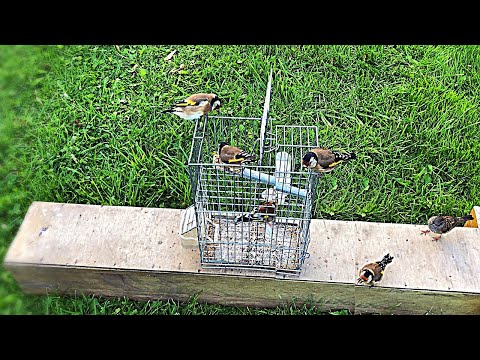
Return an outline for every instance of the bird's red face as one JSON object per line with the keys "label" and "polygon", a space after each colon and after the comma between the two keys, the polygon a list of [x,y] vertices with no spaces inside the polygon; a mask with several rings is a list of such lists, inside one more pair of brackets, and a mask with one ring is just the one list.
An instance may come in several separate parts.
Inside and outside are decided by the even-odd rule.
{"label": "bird's red face", "polygon": [[357,284],[366,283],[370,283],[373,279],[373,277],[370,271],[366,270],[367,271],[363,271],[359,276],[358,281],[357,279]]}

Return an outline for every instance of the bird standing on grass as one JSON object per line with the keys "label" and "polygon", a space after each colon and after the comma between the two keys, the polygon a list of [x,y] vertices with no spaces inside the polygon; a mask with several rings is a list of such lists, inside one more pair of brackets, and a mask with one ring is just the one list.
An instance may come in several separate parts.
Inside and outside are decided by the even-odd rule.
{"label": "bird standing on grass", "polygon": [[248,163],[256,159],[256,155],[249,154],[244,151],[238,147],[232,146],[225,142],[221,142],[219,145],[219,153],[220,159],[223,163],[230,164],[238,164],[240,165],[244,163]]}
{"label": "bird standing on grass", "polygon": [[244,222],[251,222],[255,221],[260,222],[272,222],[276,215],[276,203],[273,201],[267,201],[260,204],[258,208],[254,208],[250,213],[237,216],[233,222],[237,223],[241,221]]}
{"label": "bird standing on grass", "polygon": [[359,274],[356,285],[359,285],[363,283],[370,284],[371,288],[374,284],[382,279],[386,265],[392,262],[393,259],[394,258],[387,253],[381,261],[374,262],[366,264],[360,269]]}
{"label": "bird standing on grass", "polygon": [[175,104],[169,109],[163,111],[163,113],[169,112],[174,114],[178,116],[183,119],[186,119],[192,121],[206,115],[212,111],[221,108],[221,102],[217,95],[213,93],[208,94],[206,93],[197,93],[199,94],[194,94],[185,99],[184,102],[180,102]]}
{"label": "bird standing on grass", "polygon": [[428,219],[428,224],[429,230],[421,230],[421,235],[425,235],[430,232],[440,235],[438,236],[434,236],[432,241],[437,241],[441,238],[442,234],[444,234],[452,230],[452,229],[469,220],[473,220],[474,219],[472,215],[468,215],[463,217],[458,217],[446,215],[445,216],[439,215],[441,216],[433,216]]}
{"label": "bird standing on grass", "polygon": [[318,173],[319,178],[323,174],[331,171],[338,165],[343,161],[345,161],[356,158],[356,154],[354,152],[350,153],[343,153],[323,148],[314,148],[305,154],[302,160],[302,165]]}

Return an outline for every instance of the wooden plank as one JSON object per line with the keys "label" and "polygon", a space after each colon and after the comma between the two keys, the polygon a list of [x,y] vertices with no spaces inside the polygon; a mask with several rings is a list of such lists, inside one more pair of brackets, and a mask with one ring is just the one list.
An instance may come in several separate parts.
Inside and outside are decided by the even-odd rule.
{"label": "wooden plank", "polygon": [[[219,268],[209,269],[200,268],[198,248],[183,248],[178,233],[181,210],[33,202],[4,260],[5,267],[12,272],[25,292],[39,294],[51,289],[68,295],[76,291],[112,296],[127,296],[134,299],[175,299],[183,301],[199,291],[199,300],[230,305],[270,307],[295,298],[300,302],[310,301],[325,309],[347,308],[361,314],[366,311],[381,313],[480,313],[478,302],[480,295],[480,228],[457,228],[434,243],[419,233],[426,225],[392,224],[322,220],[312,220],[309,254],[299,277],[275,278],[274,274],[250,270],[239,270]],[[373,288],[354,286],[359,267],[366,262],[380,260],[388,251],[395,259],[386,269],[384,278]]]}
{"label": "wooden plank", "polygon": [[418,290],[430,290],[480,293],[480,228],[456,228],[436,242],[431,240],[429,236],[420,235],[420,230],[425,229],[426,225],[392,224],[386,224],[363,222],[356,222],[358,246],[356,246],[356,273],[366,262],[379,261],[388,253],[395,258],[387,267],[383,278],[378,284],[384,287],[413,289]]}
{"label": "wooden plank", "polygon": [[180,251],[181,247],[178,234],[179,210],[173,209],[161,209],[111,206],[34,202],[29,209],[13,243],[5,258],[5,262],[35,263],[40,264],[90,266],[120,268],[151,269],[159,269],[167,271],[180,270],[196,271],[199,265],[198,250]]}
{"label": "wooden plank", "polygon": [[291,303],[293,300],[298,305],[313,304],[324,311],[344,309],[354,310],[354,287],[349,285],[285,279],[285,280],[255,276],[210,274],[173,271],[163,272],[151,270],[135,270],[96,268],[72,266],[53,266],[49,265],[33,266],[26,264],[10,264],[8,267],[26,293],[42,295],[54,293],[72,295],[80,293],[119,297],[125,296],[131,299],[144,301],[160,299],[164,300],[173,299],[179,301],[187,301],[192,295],[198,295],[198,301],[225,305],[269,308]]}
{"label": "wooden plank", "polygon": [[[122,296],[128,293],[128,297],[145,299],[166,298],[184,300],[199,290],[204,290],[198,300],[215,302],[223,299],[223,304],[233,304],[228,294],[235,291],[237,298],[236,305],[243,305],[269,307],[278,305],[286,301],[296,299],[300,304],[316,295],[318,306],[327,309],[336,304],[341,304],[341,308],[353,309],[353,288],[344,289],[342,284],[316,287],[302,280],[316,279],[318,274],[323,274],[323,269],[311,267],[304,278],[299,279],[301,286],[296,285],[297,281],[284,281],[285,286],[278,288],[278,282],[272,282],[273,274],[255,271],[224,269],[200,269],[198,249],[187,249],[182,246],[178,232],[181,210],[35,202],[29,209],[21,226],[5,258],[5,267],[12,272],[26,293],[45,293],[41,289],[55,289],[60,293],[71,294],[74,290],[111,296]],[[112,288],[106,275],[120,269],[125,272],[123,277],[139,283],[135,291],[125,290],[126,283],[117,281]],[[255,288],[234,283],[228,286],[236,278],[268,279],[270,286],[264,285],[262,281],[258,288],[261,293],[268,291],[265,295],[255,296]],[[154,292],[149,291],[149,282],[152,275],[162,279],[162,284],[175,284],[172,288],[156,287]],[[198,277],[198,273],[214,276],[211,288],[216,297],[208,292],[208,281]],[[79,270],[90,269],[88,277],[79,274],[80,280],[74,278]],[[94,282],[96,270],[100,272],[98,277],[99,285],[92,288],[89,283]],[[226,290],[218,289],[220,281],[227,281]],[[253,284],[252,280],[243,280],[245,284]],[[193,281],[196,285],[188,285]],[[174,273],[176,277],[169,277]]]}
{"label": "wooden plank", "polygon": [[304,264],[304,269],[300,278],[307,280],[316,280],[320,281],[351,284],[355,282],[355,269],[354,265],[355,261],[355,228],[350,221],[312,220],[310,227],[311,239],[308,250],[309,255]]}
{"label": "wooden plank", "polygon": [[[29,209],[13,243],[5,258],[5,262],[30,263],[49,265],[67,265],[133,269],[143,270],[203,272],[223,274],[258,275],[258,271],[200,268],[198,248],[186,249],[182,247],[178,231],[181,210],[111,206],[34,202]],[[332,232],[341,231],[352,235],[348,222],[335,222],[327,229],[322,221],[312,223],[312,233],[318,234],[313,245],[309,247],[310,257],[308,261],[313,266],[306,266],[301,278],[307,280],[342,282],[353,282],[353,256],[352,247],[342,243],[337,251],[331,250]],[[273,274],[261,272],[262,276],[274,276]],[[319,261],[323,262],[322,266],[316,265]],[[329,262],[332,257],[335,261]]]}
{"label": "wooden plank", "polygon": [[[234,276],[224,276],[205,274],[190,274],[175,272],[142,271],[96,268],[81,268],[73,266],[33,266],[16,264],[9,267],[25,293],[40,295],[53,294],[75,295],[79,293],[128,298],[141,301],[154,300],[168,300],[187,301],[192,295],[198,295],[198,302],[204,302],[235,306],[253,306],[266,308],[284,305],[294,300],[299,306],[304,303],[313,304],[323,311],[346,309],[355,314],[375,313],[384,314],[411,314],[420,315],[424,314],[475,315],[480,314],[480,297],[475,294],[447,292],[423,291],[414,290],[415,294],[408,290],[379,287],[355,287],[351,285],[304,281],[267,279],[256,277]],[[279,286],[278,281],[290,283]]]}
{"label": "wooden plank", "polygon": [[479,294],[424,290],[398,289],[386,287],[377,287],[355,286],[355,307],[354,314],[359,315],[372,313],[402,315],[480,315],[480,298]]}

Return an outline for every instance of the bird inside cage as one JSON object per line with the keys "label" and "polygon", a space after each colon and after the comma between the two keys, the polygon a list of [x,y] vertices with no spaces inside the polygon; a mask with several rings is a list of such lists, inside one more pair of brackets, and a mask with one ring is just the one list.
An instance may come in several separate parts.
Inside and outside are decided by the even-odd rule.
{"label": "bird inside cage", "polygon": [[172,113],[180,117],[180,118],[192,121],[208,114],[212,111],[220,109],[221,105],[221,101],[217,95],[213,93],[197,93],[199,94],[194,94],[186,98],[184,101],[173,104],[170,108],[163,111],[163,113]]}
{"label": "bird inside cage", "polygon": [[238,215],[234,221],[235,223],[244,222],[266,222],[268,223],[273,222],[276,216],[276,203],[273,201],[267,201],[262,203],[257,207],[254,208],[250,213]]}

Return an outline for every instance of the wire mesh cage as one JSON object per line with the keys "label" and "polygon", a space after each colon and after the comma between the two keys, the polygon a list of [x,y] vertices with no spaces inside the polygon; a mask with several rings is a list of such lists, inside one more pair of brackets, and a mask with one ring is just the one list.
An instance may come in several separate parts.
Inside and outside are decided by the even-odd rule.
{"label": "wire mesh cage", "polygon": [[[189,168],[195,211],[201,267],[211,267],[215,266],[264,270],[280,273],[299,274],[305,259],[310,238],[309,229],[318,178],[316,174],[301,168],[301,159],[308,150],[318,145],[317,127],[313,126],[272,125],[272,119],[268,119],[268,103],[263,118],[210,116],[201,118],[196,122],[189,160]],[[258,156],[256,161],[240,165],[225,164],[220,161],[218,154],[220,142],[226,142]]]}

